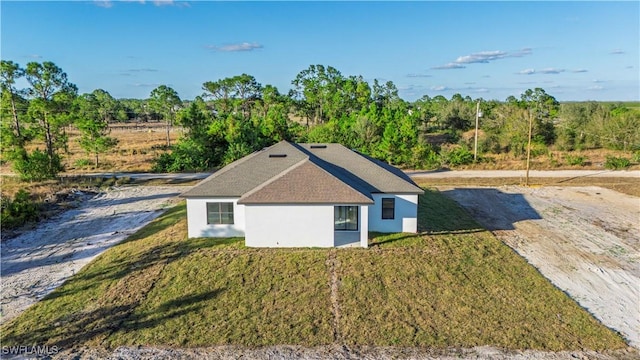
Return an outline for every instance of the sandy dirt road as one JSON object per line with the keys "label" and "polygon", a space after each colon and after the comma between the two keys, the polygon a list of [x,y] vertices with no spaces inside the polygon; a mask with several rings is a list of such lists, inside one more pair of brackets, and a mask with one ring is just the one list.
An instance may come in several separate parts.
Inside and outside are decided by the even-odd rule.
{"label": "sandy dirt road", "polygon": [[568,294],[607,326],[621,332],[636,348],[640,347],[640,199],[599,187],[554,187],[528,188],[516,186],[505,186],[498,188],[438,188],[446,195],[452,198],[468,210],[474,218],[527,260],[558,287]]}
{"label": "sandy dirt road", "polygon": [[179,187],[134,187],[115,188],[100,194],[81,204],[78,208],[70,210],[44,222],[34,229],[2,243],[1,250],[1,289],[0,306],[1,313],[0,324],[10,320],[60,285],[68,278],[105,250],[119,242],[161,214],[163,209],[176,202],[176,196],[184,189]]}

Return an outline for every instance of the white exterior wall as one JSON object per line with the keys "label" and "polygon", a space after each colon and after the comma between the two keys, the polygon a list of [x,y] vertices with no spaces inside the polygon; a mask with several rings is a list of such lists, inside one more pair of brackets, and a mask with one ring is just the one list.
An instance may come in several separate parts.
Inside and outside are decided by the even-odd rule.
{"label": "white exterior wall", "polygon": [[[381,194],[372,194],[375,204],[369,207],[369,231],[381,232],[383,233],[404,232],[417,233],[417,211],[418,195]],[[394,219],[382,219],[382,198],[395,198],[395,214]]]}
{"label": "white exterior wall", "polygon": [[359,206],[359,213],[360,219],[359,217],[360,243],[361,247],[368,248],[368,242],[369,220],[369,208],[372,206]]}
{"label": "white exterior wall", "polygon": [[246,220],[245,245],[249,247],[334,247],[334,205],[256,205],[245,205]]}
{"label": "white exterior wall", "polygon": [[[187,200],[188,238],[199,237],[238,237],[245,236],[245,206],[237,204],[238,198],[192,198]],[[234,224],[219,224],[211,225],[207,224],[207,209],[206,202],[234,202]]]}

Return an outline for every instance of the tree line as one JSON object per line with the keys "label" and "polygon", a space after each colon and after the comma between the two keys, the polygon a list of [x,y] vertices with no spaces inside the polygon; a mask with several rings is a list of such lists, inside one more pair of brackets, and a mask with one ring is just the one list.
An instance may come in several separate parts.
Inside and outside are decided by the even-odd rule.
{"label": "tree line", "polygon": [[[51,178],[63,170],[61,157],[68,144],[67,129],[72,125],[81,132],[79,143],[86,152],[93,155],[97,168],[100,155],[117,146],[117,140],[109,136],[109,123],[131,121],[163,121],[166,126],[168,151],[157,158],[153,169],[157,171],[201,171],[219,167],[281,140],[300,142],[336,142],[395,165],[416,168],[435,168],[445,165],[458,165],[474,162],[475,137],[469,135],[474,131],[476,118],[481,113],[477,148],[480,162],[484,154],[510,153],[516,156],[524,156],[531,126],[533,149],[540,151],[552,148],[567,151],[598,148],[640,151],[640,112],[622,104],[596,102],[560,103],[542,88],[528,89],[518,97],[511,96],[504,101],[477,99],[457,94],[448,99],[443,96],[425,96],[412,102],[401,99],[393,82],[365,81],[362,76],[346,76],[331,66],[311,65],[296,76],[288,93],[284,94],[272,85],[261,85],[252,75],[244,74],[202,83],[202,95],[190,100],[181,99],[175,90],[165,84],[153,89],[147,99],[115,99],[106,91],[98,89],[86,94],[79,94],[76,86],[67,79],[66,73],[52,62],[30,62],[23,68],[14,62],[2,60],[1,136],[3,161],[10,161],[14,169],[25,179]],[[174,125],[180,125],[185,134],[173,145],[169,135]],[[15,86],[22,77],[30,85],[21,90]],[[36,150],[27,150],[27,144],[37,144]]]}

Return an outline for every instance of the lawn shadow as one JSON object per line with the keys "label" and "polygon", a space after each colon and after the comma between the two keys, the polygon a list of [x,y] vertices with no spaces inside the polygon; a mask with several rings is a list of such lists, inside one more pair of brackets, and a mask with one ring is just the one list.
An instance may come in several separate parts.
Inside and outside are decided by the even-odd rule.
{"label": "lawn shadow", "polygon": [[[112,334],[119,331],[124,332],[136,332],[143,329],[156,327],[168,320],[196,312],[204,307],[203,303],[220,295],[225,289],[215,289],[193,295],[168,301],[150,311],[136,313],[136,309],[140,304],[138,300],[125,301],[121,304],[100,306],[93,310],[80,312],[55,324],[47,324],[41,328],[33,330],[39,335],[33,336],[29,339],[39,344],[46,344],[52,346],[56,346],[61,349],[66,349],[93,341],[97,341],[108,346],[104,341]],[[12,344],[16,339],[9,338],[4,340]],[[52,338],[48,337],[53,334]]]}

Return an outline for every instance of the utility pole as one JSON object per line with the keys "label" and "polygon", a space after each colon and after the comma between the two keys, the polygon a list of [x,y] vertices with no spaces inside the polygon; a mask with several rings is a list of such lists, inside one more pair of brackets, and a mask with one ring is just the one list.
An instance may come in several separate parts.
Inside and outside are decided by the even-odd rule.
{"label": "utility pole", "polygon": [[526,176],[525,185],[529,187],[529,180],[530,160],[531,141],[532,135],[532,117],[531,110],[529,107],[529,127],[528,142],[527,151],[526,172]]}
{"label": "utility pole", "polygon": [[475,128],[475,132],[474,151],[474,162],[478,161],[477,160],[477,155],[478,135],[479,120],[480,114],[479,108],[480,104],[480,100],[478,100],[476,109]]}

